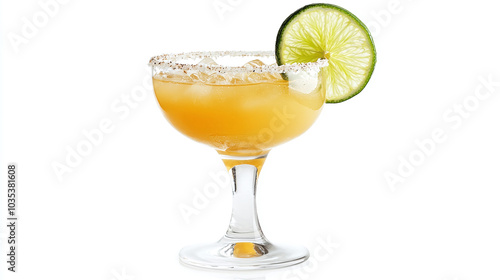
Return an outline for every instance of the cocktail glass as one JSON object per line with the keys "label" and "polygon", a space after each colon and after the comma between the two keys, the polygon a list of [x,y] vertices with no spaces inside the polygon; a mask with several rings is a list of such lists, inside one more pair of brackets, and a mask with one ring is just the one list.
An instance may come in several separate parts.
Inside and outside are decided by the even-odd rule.
{"label": "cocktail glass", "polygon": [[230,223],[225,235],[217,243],[185,247],[179,252],[180,261],[185,264],[198,267],[220,269],[245,270],[284,267],[305,261],[310,256],[306,247],[277,245],[268,241],[261,230],[257,216],[255,200],[257,178],[264,162],[271,148],[299,136],[313,124],[321,110],[325,101],[325,91],[321,77],[321,68],[328,63],[322,59],[316,62],[276,66],[273,52],[195,52],[172,55],[160,55],[151,59],[155,95],[166,118],[175,128],[188,137],[216,149],[228,170],[232,181],[233,205]]}

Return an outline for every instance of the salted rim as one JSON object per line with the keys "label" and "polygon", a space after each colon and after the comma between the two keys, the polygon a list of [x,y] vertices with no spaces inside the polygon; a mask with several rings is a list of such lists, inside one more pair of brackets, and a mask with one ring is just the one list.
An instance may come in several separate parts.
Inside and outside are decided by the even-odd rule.
{"label": "salted rim", "polygon": [[214,58],[228,56],[238,56],[243,57],[247,56],[256,57],[275,57],[274,52],[270,51],[213,51],[211,52],[192,52],[173,54],[165,54],[152,57],[149,62],[150,66],[166,69],[189,71],[191,70],[202,71],[214,71],[220,73],[226,73],[230,72],[235,73],[241,72],[274,73],[284,73],[304,71],[318,71],[320,68],[328,65],[328,60],[319,58],[317,62],[285,64],[283,65],[243,66],[231,66],[202,64],[190,64],[176,62],[181,59],[200,59],[208,57]]}

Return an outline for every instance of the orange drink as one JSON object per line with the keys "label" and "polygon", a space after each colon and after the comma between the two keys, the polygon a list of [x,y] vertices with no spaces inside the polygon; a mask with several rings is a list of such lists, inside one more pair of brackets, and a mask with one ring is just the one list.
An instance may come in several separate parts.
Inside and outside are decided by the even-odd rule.
{"label": "orange drink", "polygon": [[252,73],[252,82],[248,81],[248,74],[234,75],[225,79],[221,78],[223,83],[216,81],[201,81],[177,75],[156,74],[153,78],[154,90],[159,103],[166,117],[175,128],[190,138],[213,147],[223,154],[234,155],[256,155],[265,153],[273,147],[299,136],[311,126],[319,114],[324,103],[325,95],[320,84],[313,85],[307,92],[303,92],[278,74]]}

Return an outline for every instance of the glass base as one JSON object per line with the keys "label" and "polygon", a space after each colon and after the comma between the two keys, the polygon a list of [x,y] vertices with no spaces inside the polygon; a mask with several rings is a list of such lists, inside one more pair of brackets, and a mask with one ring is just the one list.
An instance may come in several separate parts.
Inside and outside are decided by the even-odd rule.
{"label": "glass base", "polygon": [[179,256],[180,262],[185,265],[200,268],[224,270],[245,270],[268,269],[279,268],[293,265],[301,263],[307,260],[309,256],[309,252],[306,248],[301,246],[275,245],[268,242],[262,244],[247,242],[228,242],[224,239],[216,243],[190,246],[184,248],[180,251]]}

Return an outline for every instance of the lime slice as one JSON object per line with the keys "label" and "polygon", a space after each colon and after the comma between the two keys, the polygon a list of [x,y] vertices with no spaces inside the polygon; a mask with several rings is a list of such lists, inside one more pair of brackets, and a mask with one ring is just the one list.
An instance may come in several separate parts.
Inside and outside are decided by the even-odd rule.
{"label": "lime slice", "polygon": [[323,67],[323,78],[326,89],[326,103],[336,103],[344,101],[356,95],[366,86],[373,72],[376,60],[376,53],[372,37],[366,26],[354,15],[341,7],[329,4],[312,4],[303,7],[292,14],[283,22],[278,33],[276,44],[276,58],[279,65],[285,64],[314,62],[321,58],[327,58],[330,65]]}

